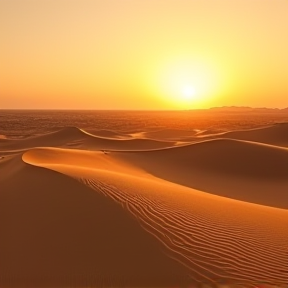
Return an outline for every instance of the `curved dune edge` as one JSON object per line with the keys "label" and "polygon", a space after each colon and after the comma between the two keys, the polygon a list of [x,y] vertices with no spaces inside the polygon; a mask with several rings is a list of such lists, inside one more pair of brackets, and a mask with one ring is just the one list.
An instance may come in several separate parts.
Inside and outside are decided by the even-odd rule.
{"label": "curved dune edge", "polygon": [[246,140],[250,141],[263,143],[280,146],[287,147],[288,147],[288,123],[279,123],[270,126],[247,130],[226,132],[222,136],[222,137],[242,140]]}
{"label": "curved dune edge", "polygon": [[182,137],[179,141],[188,141],[186,142],[196,141],[202,139],[202,140],[207,139],[226,138],[249,141],[267,144],[283,147],[288,147],[288,123],[277,123],[277,124],[256,128],[251,129],[239,130],[224,132],[205,131],[204,133],[200,133],[195,136],[186,137]]}
{"label": "curved dune edge", "polygon": [[123,173],[148,177],[154,177],[213,194],[252,203],[284,209],[288,209],[288,149],[259,143],[228,139],[214,139],[183,146],[146,151],[103,151],[89,151],[53,148],[38,148],[26,153],[24,157],[32,157],[31,161],[35,163],[53,164],[59,160],[61,164],[82,166],[91,169],[101,169],[112,170],[119,173]]}
{"label": "curved dune edge", "polygon": [[84,133],[87,133],[97,137],[99,137],[111,139],[131,139],[131,135],[127,134],[128,133],[116,132],[112,130],[107,130],[103,129],[99,130],[93,130],[92,132],[81,129]]}
{"label": "curved dune edge", "polygon": [[[92,149],[96,145],[95,149],[132,150],[145,150],[145,144],[148,149],[156,149],[173,146],[177,143],[202,141],[206,139],[224,138],[228,138],[249,141],[285,147],[288,147],[288,123],[279,123],[272,125],[258,128],[225,132],[219,132],[211,130],[197,131],[196,129],[189,131],[178,129],[165,129],[147,132],[129,133],[121,133],[109,130],[96,130],[92,134],[82,129],[75,127],[66,127],[56,131],[41,135],[20,139],[1,139],[2,148],[10,147],[12,149],[31,148],[39,146],[45,146],[64,147],[64,145],[70,145],[76,148],[85,148]],[[126,147],[125,141],[130,144]],[[119,147],[116,143],[121,143]],[[100,143],[97,143],[97,138]],[[123,144],[119,141],[124,141]]]}
{"label": "curved dune edge", "polygon": [[148,173],[160,178],[189,187],[221,196],[278,208],[288,209],[288,149],[278,147],[260,143],[228,139],[213,139],[192,144],[170,148],[151,151],[123,152],[114,152],[112,155],[116,161],[123,161],[132,165],[136,168],[141,168]]}
{"label": "curved dune edge", "polygon": [[66,127],[58,131],[36,136],[30,137],[23,139],[7,139],[0,144],[1,150],[12,150],[31,149],[35,147],[53,147],[72,148],[94,150],[145,150],[169,147],[176,145],[178,143],[171,141],[162,141],[150,139],[136,139],[132,138],[126,139],[119,139],[96,136],[76,127]]}
{"label": "curved dune edge", "polygon": [[23,160],[31,164],[51,169],[78,179],[87,186],[99,192],[121,204],[122,208],[137,219],[142,227],[154,237],[164,250],[166,255],[180,263],[185,271],[189,271],[190,283],[204,283],[221,285],[218,283],[239,283],[245,285],[264,283],[272,285],[287,285],[288,273],[287,255],[288,251],[288,211],[269,207],[252,204],[212,195],[154,178],[149,178],[146,174],[134,176],[130,173],[121,173],[114,168],[110,170],[97,163],[93,170],[88,164],[87,168],[84,160],[79,167],[76,160],[73,165],[71,157],[62,163],[65,157],[64,151],[61,162],[51,156],[49,163],[44,163],[42,159],[37,159],[37,152],[29,151],[23,155]]}
{"label": "curved dune edge", "polygon": [[193,130],[172,129],[161,129],[159,130],[146,132],[136,133],[140,136],[144,138],[162,140],[173,140],[177,141],[182,138],[189,137],[191,137],[197,135],[197,131]]}

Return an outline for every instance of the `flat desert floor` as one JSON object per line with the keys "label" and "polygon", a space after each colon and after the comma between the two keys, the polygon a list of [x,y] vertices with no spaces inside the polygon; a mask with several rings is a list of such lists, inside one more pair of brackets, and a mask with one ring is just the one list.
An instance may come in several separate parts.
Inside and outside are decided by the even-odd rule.
{"label": "flat desert floor", "polygon": [[58,111],[3,111],[0,115],[0,287],[227,287],[288,287],[288,113],[256,112],[243,113],[193,112]]}

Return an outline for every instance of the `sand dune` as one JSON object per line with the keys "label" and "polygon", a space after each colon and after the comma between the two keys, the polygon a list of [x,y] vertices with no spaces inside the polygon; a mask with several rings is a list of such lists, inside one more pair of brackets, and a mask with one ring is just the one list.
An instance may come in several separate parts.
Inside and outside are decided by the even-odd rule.
{"label": "sand dune", "polygon": [[119,139],[128,139],[132,137],[127,134],[123,133],[121,133],[109,130],[94,130],[90,132],[95,136],[97,136],[106,138]]}
{"label": "sand dune", "polygon": [[10,169],[10,175],[0,176],[0,231],[1,236],[0,247],[0,257],[1,285],[26,287],[39,286],[86,286],[92,284],[98,287],[104,285],[125,286],[126,284],[130,286],[148,285],[152,283],[156,285],[165,285],[178,282],[185,277],[183,268],[161,252],[161,245],[141,228],[135,219],[128,214],[121,206],[77,181],[71,178],[53,171],[28,165],[21,161],[21,155],[6,158],[1,164],[0,169]]}
{"label": "sand dune", "polygon": [[217,129],[209,129],[205,130],[201,130],[197,132],[197,137],[201,136],[201,137],[203,136],[223,134],[225,131]]}
{"label": "sand dune", "polygon": [[[106,155],[114,164],[107,165],[105,157],[98,153],[86,152],[91,156],[85,158],[82,151],[43,148],[30,151],[24,154],[23,160],[31,164],[45,167],[78,179],[87,186],[95,190],[109,199],[121,204],[122,209],[139,221],[140,225],[161,247],[160,251],[169,258],[174,260],[183,269],[182,273],[187,273],[183,279],[181,273],[175,278],[177,283],[204,283],[213,284],[226,282],[243,284],[265,282],[269,284],[284,284],[287,278],[287,259],[288,246],[287,239],[288,211],[225,198],[181,186],[144,174],[138,170],[132,173],[132,168],[119,170],[119,159],[113,160],[113,153]],[[159,255],[155,254],[151,260],[157,262]],[[152,277],[149,284],[156,283]],[[132,235],[127,230],[125,235]],[[134,239],[134,246],[139,241]],[[81,163],[77,157],[82,157]],[[113,270],[109,270],[112,276]]]}
{"label": "sand dune", "polygon": [[288,123],[277,123],[269,126],[251,129],[231,131],[227,132],[219,131],[211,129],[195,134],[197,135],[186,137],[180,137],[176,140],[186,142],[193,142],[219,138],[225,138],[243,140],[261,143],[279,146],[288,147]]}
{"label": "sand dune", "polygon": [[288,123],[280,123],[268,127],[239,131],[233,131],[225,133],[220,137],[226,138],[230,138],[234,139],[245,140],[263,143],[280,146],[287,147],[288,147]]}
{"label": "sand dune", "polygon": [[142,135],[143,137],[151,139],[166,140],[176,140],[180,139],[184,137],[193,136],[198,133],[194,130],[189,131],[178,129],[164,129],[160,130],[147,132],[143,132]]}
{"label": "sand dune", "polygon": [[129,140],[117,138],[117,133],[92,135],[74,126],[50,133],[19,140],[1,139],[0,147],[0,285],[4,287],[20,286],[29,287],[49,286],[56,287],[70,286],[85,287],[115,286],[119,287],[169,287],[173,286],[218,287],[255,287],[260,283],[284,287],[288,286],[288,178],[288,150],[274,145],[281,143],[280,136],[286,126],[276,126],[277,134],[271,127],[263,129],[261,133],[271,140],[275,136],[275,143],[271,145],[242,140],[214,139],[177,147],[173,141],[164,141],[165,132],[170,137],[175,131],[163,131],[162,140],[134,138]]}
{"label": "sand dune", "polygon": [[143,152],[118,153],[114,154],[116,158],[141,168],[150,173],[158,177],[183,185],[226,197],[275,207],[288,208],[288,179],[287,175],[288,167],[288,150],[283,148],[243,141],[227,139],[217,139],[174,148],[155,151]]}
{"label": "sand dune", "polygon": [[2,149],[23,149],[32,148],[40,146],[61,146],[66,144],[75,139],[85,139],[86,135],[79,129],[75,127],[68,127],[60,130],[45,134],[36,136],[29,137],[24,139],[9,139],[4,142],[0,147]]}
{"label": "sand dune", "polygon": [[135,150],[154,149],[173,146],[175,142],[160,141],[147,139],[118,139],[99,137],[89,134],[82,130],[75,127],[68,127],[57,131],[46,134],[37,136],[35,136],[19,140],[12,139],[8,140],[7,139],[3,140],[0,144],[0,149],[5,150],[14,150],[27,149],[31,148],[44,146],[57,147],[65,147],[86,149],[93,150],[102,150],[106,149],[119,150]]}

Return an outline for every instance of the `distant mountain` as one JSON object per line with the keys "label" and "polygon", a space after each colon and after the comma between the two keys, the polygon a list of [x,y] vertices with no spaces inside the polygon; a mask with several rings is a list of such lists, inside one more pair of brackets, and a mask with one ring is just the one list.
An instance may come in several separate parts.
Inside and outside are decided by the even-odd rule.
{"label": "distant mountain", "polygon": [[268,112],[266,113],[272,112],[276,112],[285,111],[287,110],[288,112],[288,108],[283,109],[275,108],[265,108],[267,107],[254,108],[246,106],[225,106],[221,107],[213,107],[209,109],[210,111],[223,112],[240,112],[238,113],[245,112]]}

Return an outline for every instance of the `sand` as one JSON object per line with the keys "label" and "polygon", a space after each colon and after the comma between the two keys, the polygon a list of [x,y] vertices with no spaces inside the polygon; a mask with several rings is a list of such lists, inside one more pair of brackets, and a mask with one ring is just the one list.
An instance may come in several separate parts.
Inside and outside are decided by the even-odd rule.
{"label": "sand", "polygon": [[273,287],[288,287],[288,153],[287,124],[275,124],[256,129],[212,134],[174,129],[147,131],[136,135],[109,130],[86,131],[75,127],[67,127],[51,132],[18,139],[4,136],[0,140],[0,287],[76,287],[100,287],[104,286],[129,287],[175,287],[179,286],[204,287],[261,287]]}

